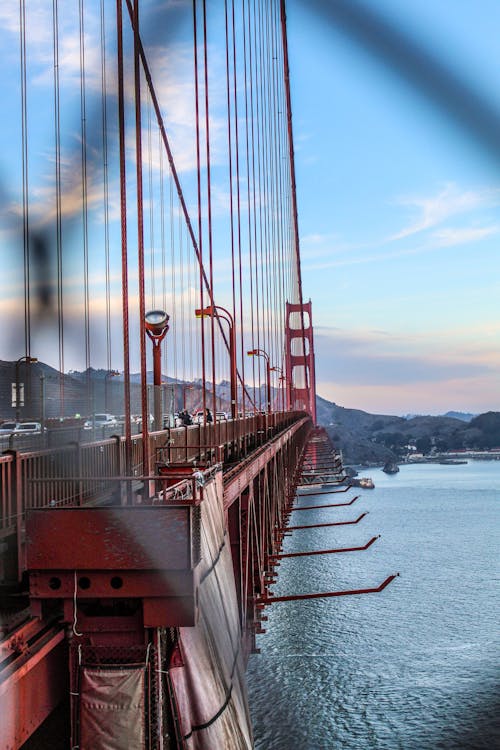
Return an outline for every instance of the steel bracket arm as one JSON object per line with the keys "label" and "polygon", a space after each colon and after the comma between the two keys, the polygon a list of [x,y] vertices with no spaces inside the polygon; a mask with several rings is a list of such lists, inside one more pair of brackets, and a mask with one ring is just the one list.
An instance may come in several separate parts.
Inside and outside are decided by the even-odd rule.
{"label": "steel bracket arm", "polygon": [[281,596],[264,596],[258,602],[263,606],[279,602],[306,600],[313,599],[337,597],[373,593],[379,593],[389,585],[399,574],[399,573],[388,576],[378,587],[361,589],[338,591],[326,592]]}

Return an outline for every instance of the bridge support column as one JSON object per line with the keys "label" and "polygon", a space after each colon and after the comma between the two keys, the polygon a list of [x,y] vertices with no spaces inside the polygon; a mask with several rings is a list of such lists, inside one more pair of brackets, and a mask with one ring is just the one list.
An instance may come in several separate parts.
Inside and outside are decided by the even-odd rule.
{"label": "bridge support column", "polygon": [[315,363],[311,309],[311,301],[302,304],[286,303],[285,348],[287,409],[304,410],[311,414],[314,425],[316,423]]}

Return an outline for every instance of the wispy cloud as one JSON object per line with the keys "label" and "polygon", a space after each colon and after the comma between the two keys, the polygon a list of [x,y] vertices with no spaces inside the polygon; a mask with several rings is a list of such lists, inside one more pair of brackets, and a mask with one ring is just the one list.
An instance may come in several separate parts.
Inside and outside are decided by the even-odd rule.
{"label": "wispy cloud", "polygon": [[462,215],[481,208],[496,206],[500,205],[500,188],[487,188],[479,190],[460,190],[456,184],[448,183],[438,194],[427,198],[417,197],[409,197],[401,198],[396,202],[400,205],[410,207],[413,213],[418,213],[417,217],[407,226],[386,240],[390,241],[400,240],[437,226],[453,216]]}
{"label": "wispy cloud", "polygon": [[493,225],[493,226],[478,228],[444,228],[433,233],[434,244],[439,247],[455,246],[461,244],[478,241],[490,236],[498,233],[500,230],[500,225]]}

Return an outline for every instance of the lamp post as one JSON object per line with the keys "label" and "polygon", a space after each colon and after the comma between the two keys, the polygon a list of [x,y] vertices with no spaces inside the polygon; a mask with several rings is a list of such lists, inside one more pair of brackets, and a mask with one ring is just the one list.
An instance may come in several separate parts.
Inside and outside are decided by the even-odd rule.
{"label": "lamp post", "polygon": [[216,316],[228,323],[229,329],[229,344],[230,366],[230,388],[231,410],[231,417],[233,420],[237,418],[237,377],[236,354],[236,335],[234,321],[232,316],[227,309],[221,306],[215,305],[194,310],[196,318],[212,317]]}
{"label": "lamp post", "polygon": [[186,411],[186,391],[194,388],[194,386],[192,385],[184,385],[183,388],[183,410]]}
{"label": "lamp post", "polygon": [[267,396],[267,411],[269,415],[271,411],[271,386],[270,382],[271,378],[270,371],[271,371],[269,355],[262,349],[254,349],[246,352],[248,356],[256,356],[263,357],[266,362],[266,374]]}
{"label": "lamp post", "polygon": [[23,361],[29,364],[38,362],[37,358],[25,355],[21,357],[16,361],[15,370],[15,391],[16,421],[20,421],[20,409],[21,405],[20,392],[20,366]]}
{"label": "lamp post", "polygon": [[[153,345],[153,373],[154,395],[154,410],[155,430],[162,430],[162,409],[161,386],[161,343],[165,337],[169,327],[169,316],[164,310],[153,310],[145,313],[145,330]],[[148,416],[143,414],[143,421]]]}
{"label": "lamp post", "polygon": [[281,394],[281,407],[283,412],[284,410],[284,393],[283,389],[285,378],[282,368],[278,366],[275,366],[270,368],[271,371],[274,371],[279,373],[279,378],[278,378],[280,386]]}
{"label": "lamp post", "polygon": [[105,404],[104,408],[106,413],[109,411],[108,406],[108,379],[114,377],[118,377],[121,373],[117,370],[113,369],[107,371],[105,375],[105,379],[104,388],[105,389],[104,400]]}

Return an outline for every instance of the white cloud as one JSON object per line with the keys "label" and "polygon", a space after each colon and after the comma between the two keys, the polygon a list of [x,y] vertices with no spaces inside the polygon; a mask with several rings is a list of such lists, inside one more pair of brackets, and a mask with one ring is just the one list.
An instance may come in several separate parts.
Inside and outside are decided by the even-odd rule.
{"label": "white cloud", "polygon": [[462,191],[453,183],[448,183],[439,193],[428,198],[410,197],[402,198],[397,201],[398,205],[408,206],[419,214],[415,220],[397,233],[389,237],[387,241],[396,241],[424,231],[440,224],[452,216],[461,215],[480,208],[491,207],[500,205],[500,188],[486,188],[479,190]]}
{"label": "white cloud", "polygon": [[433,233],[432,237],[436,246],[441,247],[453,246],[461,244],[479,241],[485,238],[498,233],[500,230],[500,226],[496,225],[492,226],[479,228],[444,228]]}

